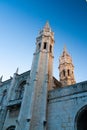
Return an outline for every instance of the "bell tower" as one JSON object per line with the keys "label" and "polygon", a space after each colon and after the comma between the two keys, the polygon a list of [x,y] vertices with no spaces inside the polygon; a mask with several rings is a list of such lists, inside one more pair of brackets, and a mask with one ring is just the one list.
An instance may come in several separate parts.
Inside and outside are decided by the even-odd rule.
{"label": "bell tower", "polygon": [[46,128],[46,115],[47,99],[47,91],[52,89],[53,85],[53,54],[54,39],[54,35],[53,32],[52,32],[48,22],[47,22],[43,29],[40,31],[39,35],[36,39],[36,50],[34,54],[34,58],[31,71],[31,77],[35,76],[36,78],[36,79],[35,83],[33,87],[34,87],[34,94],[32,106],[32,113],[30,125],[30,130],[45,130]]}
{"label": "bell tower", "polygon": [[[47,78],[48,82],[48,90],[51,90],[53,86],[52,87],[53,83],[52,85],[53,81],[53,60],[54,56],[53,55],[54,41],[54,34],[51,30],[49,23],[47,22],[44,27],[39,33],[39,35],[36,39],[36,50],[35,55],[37,55],[39,59],[38,62],[38,66],[37,66],[38,68],[39,74],[41,70],[42,72],[42,68],[43,70],[47,75],[48,79]],[[35,59],[36,61],[36,58]]]}
{"label": "bell tower", "polygon": [[75,82],[74,73],[74,66],[73,65],[71,56],[68,54],[66,47],[65,46],[62,54],[60,57],[59,62],[59,75],[60,81],[62,84],[62,86],[66,86],[69,85],[77,83]]}
{"label": "bell tower", "polygon": [[43,29],[40,31],[38,36],[36,39],[36,47],[33,59],[30,75],[28,79],[27,78],[27,83],[25,87],[25,90],[23,99],[19,116],[18,120],[18,124],[16,128],[16,130],[24,130],[26,127],[26,130],[45,130],[46,128],[46,118],[47,100],[47,94],[48,90],[54,89],[53,88],[53,55],[54,37],[54,33],[52,32],[48,22],[47,22]]}

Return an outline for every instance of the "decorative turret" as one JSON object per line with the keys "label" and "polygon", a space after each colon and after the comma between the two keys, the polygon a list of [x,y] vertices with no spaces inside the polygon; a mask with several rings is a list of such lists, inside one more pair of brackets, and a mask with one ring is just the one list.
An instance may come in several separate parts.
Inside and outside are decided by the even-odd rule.
{"label": "decorative turret", "polygon": [[75,82],[74,73],[74,66],[73,65],[71,56],[68,54],[66,47],[65,46],[62,54],[60,57],[59,62],[59,75],[60,81],[62,84],[62,86],[66,86],[69,85],[77,83]]}

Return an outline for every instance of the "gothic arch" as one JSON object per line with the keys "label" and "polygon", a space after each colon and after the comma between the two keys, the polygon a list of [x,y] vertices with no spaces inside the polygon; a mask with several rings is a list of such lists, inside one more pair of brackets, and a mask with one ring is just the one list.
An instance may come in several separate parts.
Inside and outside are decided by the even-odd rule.
{"label": "gothic arch", "polygon": [[16,98],[18,99],[23,98],[24,89],[25,83],[26,85],[26,80],[22,80],[24,81],[21,81],[17,88],[16,93]]}
{"label": "gothic arch", "polygon": [[76,116],[75,119],[75,130],[87,130],[87,105],[84,106],[78,111]]}
{"label": "gothic arch", "polygon": [[11,126],[6,129],[7,130],[15,130],[15,126]]}

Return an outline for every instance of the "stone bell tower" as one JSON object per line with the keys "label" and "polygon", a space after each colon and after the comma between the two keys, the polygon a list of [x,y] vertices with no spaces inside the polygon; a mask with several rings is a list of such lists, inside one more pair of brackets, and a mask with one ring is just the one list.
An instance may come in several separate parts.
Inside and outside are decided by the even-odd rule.
{"label": "stone bell tower", "polygon": [[54,33],[52,32],[48,22],[47,22],[43,29],[40,31],[38,36],[36,39],[36,49],[34,55],[31,69],[30,76],[27,80],[27,83],[25,87],[25,90],[23,99],[20,112],[18,119],[18,124],[16,128],[16,130],[25,130],[23,129],[30,130],[45,130],[46,128],[46,118],[47,100],[47,91],[53,89],[53,55],[54,37]]}
{"label": "stone bell tower", "polygon": [[[54,34],[51,30],[49,23],[47,22],[43,29],[39,32],[39,35],[36,39],[36,50],[35,55],[36,55],[34,60],[37,60],[38,61],[38,65],[37,68],[38,66],[38,71],[36,72],[39,72],[39,75],[42,70],[43,70],[43,72],[47,74],[48,86],[48,90],[54,89],[52,88],[53,86],[52,87],[53,83],[53,60],[54,56],[53,56],[54,40]],[[38,57],[38,59],[35,58]],[[43,76],[45,76],[44,74]],[[40,77],[41,79],[41,76]]]}
{"label": "stone bell tower", "polygon": [[66,48],[65,46],[62,54],[60,57],[59,62],[59,75],[60,81],[62,84],[62,86],[66,86],[69,85],[77,83],[75,82],[74,73],[74,66],[73,65],[71,56],[69,55],[66,49]]}
{"label": "stone bell tower", "polygon": [[[32,113],[30,125],[30,130],[45,130],[46,128],[46,116],[47,100],[47,91],[52,89],[53,81],[53,52],[54,40],[54,36],[53,32],[52,32],[48,22],[47,22],[44,28],[40,31],[39,35],[36,39],[36,50],[34,56],[33,64],[32,65],[31,73],[32,75],[30,76],[35,76],[36,77],[35,81],[36,79],[34,86],[33,84],[34,90],[34,94],[32,108]],[[30,77],[32,78],[34,77]]]}

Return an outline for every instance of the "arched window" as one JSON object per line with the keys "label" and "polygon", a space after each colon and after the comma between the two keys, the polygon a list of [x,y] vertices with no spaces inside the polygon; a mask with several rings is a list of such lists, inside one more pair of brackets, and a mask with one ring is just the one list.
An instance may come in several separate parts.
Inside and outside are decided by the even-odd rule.
{"label": "arched window", "polygon": [[22,98],[23,98],[24,91],[24,87],[26,83],[26,81],[23,81],[23,83],[22,81],[18,87],[17,91],[16,92],[16,97],[17,99]]}
{"label": "arched window", "polygon": [[68,76],[70,76],[70,70],[68,68],[67,73],[68,71]]}
{"label": "arched window", "polygon": [[44,46],[43,49],[47,49],[47,44],[48,43],[44,42]]}
{"label": "arched window", "polygon": [[63,75],[65,78],[65,70],[63,70]]}
{"label": "arched window", "polygon": [[75,130],[87,130],[87,105],[83,107],[78,111],[78,112],[75,119]]}
{"label": "arched window", "polygon": [[11,126],[6,129],[7,130],[15,130],[15,126]]}

